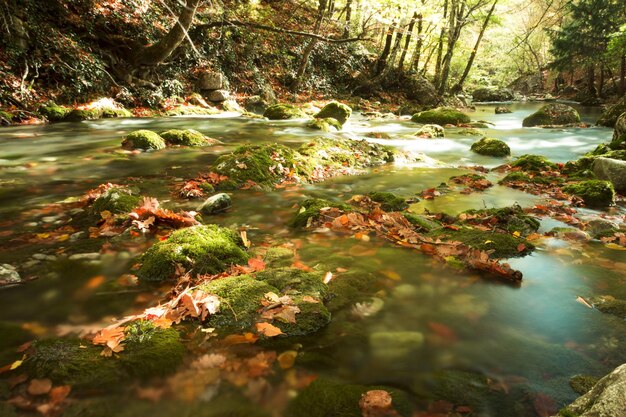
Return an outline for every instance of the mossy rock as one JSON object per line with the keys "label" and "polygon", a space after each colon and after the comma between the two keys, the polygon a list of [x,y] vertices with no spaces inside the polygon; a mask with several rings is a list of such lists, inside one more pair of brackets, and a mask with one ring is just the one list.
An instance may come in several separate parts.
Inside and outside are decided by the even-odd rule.
{"label": "mossy rock", "polygon": [[132,195],[131,190],[121,187],[112,187],[107,190],[92,203],[91,210],[92,214],[99,216],[100,213],[107,210],[113,214],[122,214],[129,213],[139,205],[140,199],[139,197]]}
{"label": "mossy rock", "polygon": [[75,109],[70,111],[66,116],[65,120],[72,121],[80,121],[100,119],[102,116],[102,110],[97,108],[93,109]]}
{"label": "mossy rock", "polygon": [[[522,237],[516,237],[508,233],[500,233],[480,230],[469,228],[462,228],[457,231],[447,229],[435,230],[429,234],[431,237],[449,241],[458,241],[470,247],[484,251],[489,251],[491,258],[499,259],[525,256],[534,251],[535,246]],[[520,243],[524,245],[522,249]]]}
{"label": "mossy rock", "polygon": [[331,118],[336,120],[342,125],[346,123],[352,113],[352,109],[348,106],[339,102],[333,101],[324,106],[318,113],[314,115],[315,118],[324,119]]}
{"label": "mossy rock", "polygon": [[10,124],[11,123],[13,119],[13,115],[12,113],[0,110],[0,121],[4,120]]}
{"label": "mossy rock", "polygon": [[542,106],[539,110],[525,118],[522,123],[522,127],[547,126],[556,126],[576,124],[580,122],[580,117],[577,111],[572,107],[567,105],[556,103],[546,105]]}
{"label": "mossy rock", "polygon": [[354,305],[355,303],[370,300],[372,295],[379,289],[377,283],[379,279],[373,274],[362,271],[355,271],[343,274],[335,279],[331,280],[328,285],[330,293],[329,300],[326,304],[327,308],[333,313]]}
{"label": "mossy rock", "polygon": [[556,164],[553,163],[546,158],[539,155],[525,154],[520,157],[510,164],[512,168],[520,168],[522,171],[534,173],[538,173],[542,171],[548,171],[553,170],[557,168]]}
{"label": "mossy rock", "polygon": [[254,278],[248,275],[241,275],[239,276],[231,276],[210,281],[201,285],[200,288],[207,293],[214,294],[218,296],[221,302],[220,311],[216,314],[210,316],[207,320],[208,326],[219,328],[220,330],[235,331],[247,329],[255,323],[259,315],[258,310],[262,308],[261,302],[264,298],[264,295],[269,292],[279,293],[277,289],[266,282]]}
{"label": "mossy rock", "polygon": [[372,143],[365,140],[354,140],[342,138],[327,138],[319,137],[301,146],[297,151],[303,156],[307,158],[312,165],[318,165],[338,169],[343,169],[347,167],[356,168],[364,168],[382,165],[386,163],[393,162],[395,158],[395,149],[389,146]]}
{"label": "mossy rock", "polygon": [[626,97],[623,98],[617,103],[609,107],[605,110],[600,118],[597,122],[598,125],[608,127],[614,127],[618,119],[622,114],[626,112]]}
{"label": "mossy rock", "polygon": [[614,202],[615,192],[612,183],[608,181],[596,180],[589,180],[573,184],[570,184],[562,188],[563,191],[576,196],[582,198],[585,204],[590,207],[605,207],[613,204]]}
{"label": "mossy rock", "polygon": [[168,239],[157,243],[147,250],[140,258],[142,265],[136,274],[141,281],[164,281],[173,277],[179,264],[192,274],[216,274],[224,271],[233,264],[247,265],[248,256],[240,236],[233,230],[212,225],[202,225],[179,230],[172,233]]}
{"label": "mossy rock", "polygon": [[300,312],[296,314],[296,323],[291,323],[274,319],[273,324],[279,328],[284,333],[288,336],[304,336],[312,334],[327,326],[331,320],[331,315],[327,308],[322,302],[314,303],[307,301],[303,301],[302,296],[294,296],[293,299],[295,305],[299,308]]}
{"label": "mossy rock", "polygon": [[265,254],[263,259],[267,266],[272,268],[276,268],[287,267],[292,265],[295,259],[295,254],[293,249],[282,247],[272,247],[274,248],[269,248]]}
{"label": "mossy rock", "polygon": [[612,140],[608,146],[611,149],[616,150],[626,148],[626,112],[620,115],[615,124]]}
{"label": "mossy rock", "polygon": [[502,184],[506,184],[504,185],[514,182],[524,182],[533,183],[532,178],[523,172],[521,171],[514,171],[509,173],[497,183]]}
{"label": "mossy rock", "polygon": [[613,315],[626,320],[626,301],[622,300],[609,296],[598,296],[590,299],[590,301],[596,309],[603,313]]}
{"label": "mossy rock", "polygon": [[133,117],[133,115],[129,110],[122,108],[104,108],[101,112],[101,117],[104,118],[128,118]]}
{"label": "mossy rock", "polygon": [[600,378],[595,377],[587,375],[576,375],[571,378],[569,382],[570,386],[574,391],[580,395],[584,395],[585,394],[592,389],[594,385],[598,382]]}
{"label": "mossy rock", "polygon": [[156,133],[149,130],[138,130],[130,133],[125,137],[122,143],[122,147],[126,149],[156,150],[164,149],[166,146],[165,141]]}
{"label": "mossy rock", "polygon": [[475,210],[468,210],[461,213],[472,216],[478,215],[482,222],[486,222],[510,233],[519,232],[523,237],[536,232],[540,226],[540,222],[536,218],[526,215],[520,205],[514,205],[509,207]]}
{"label": "mossy rock", "polygon": [[280,293],[291,294],[305,294],[318,299],[322,300],[328,296],[328,286],[324,284],[322,275],[320,273],[308,272],[295,268],[271,268],[256,274],[256,279],[265,282],[279,290]]}
{"label": "mossy rock", "polygon": [[38,111],[43,116],[50,122],[58,122],[64,120],[71,111],[68,107],[58,105],[54,103],[50,103],[41,106]]}
{"label": "mossy rock", "polygon": [[480,130],[475,128],[465,128],[457,131],[456,134],[466,136],[482,136],[484,135],[483,131]]}
{"label": "mossy rock", "polygon": [[380,203],[382,210],[389,212],[402,211],[408,208],[409,206],[405,199],[396,195],[392,193],[386,192],[371,192],[367,194],[372,201]]}
{"label": "mossy rock", "polygon": [[301,203],[298,212],[289,224],[293,227],[300,228],[308,227],[312,221],[316,220],[320,215],[320,210],[329,207],[337,208],[345,212],[349,212],[354,211],[352,207],[346,204],[322,199],[313,198],[305,200]]}
{"label": "mossy rock", "polygon": [[404,217],[419,231],[424,232],[429,232],[436,229],[443,227],[441,224],[425,216],[411,213],[403,213]]}
{"label": "mossy rock", "polygon": [[358,404],[362,395],[371,390],[385,390],[391,394],[393,406],[400,416],[407,417],[411,415],[412,407],[405,393],[394,388],[382,386],[369,386],[348,384],[325,378],[321,376],[299,393],[297,397],[290,402],[285,415],[289,417],[362,417],[362,412]]}
{"label": "mossy rock", "polygon": [[261,145],[245,145],[236,149],[233,153],[224,155],[218,158],[213,167],[215,172],[226,176],[237,185],[241,185],[249,181],[262,185],[274,185],[286,179],[285,170],[290,171],[290,174],[305,181],[311,177],[314,167],[309,160],[301,155],[295,150],[284,145],[276,144],[265,144]]}
{"label": "mossy rock", "polygon": [[423,138],[441,138],[445,136],[445,130],[442,126],[434,124],[427,124],[423,126],[419,129],[415,136]]}
{"label": "mossy rock", "polygon": [[201,147],[220,143],[218,140],[207,137],[197,130],[189,129],[169,129],[171,130],[164,131],[159,134],[168,144],[195,147]]}
{"label": "mossy rock", "polygon": [[470,117],[464,113],[455,109],[446,107],[438,108],[417,113],[411,117],[412,122],[426,124],[434,124],[444,126],[450,124],[455,125],[471,123]]}
{"label": "mossy rock", "polygon": [[284,120],[302,118],[307,118],[306,114],[300,109],[292,105],[286,104],[275,104],[267,108],[263,114],[263,116],[271,120]]}
{"label": "mossy rock", "polygon": [[212,108],[207,108],[199,106],[189,105],[181,105],[171,109],[166,112],[166,116],[184,116],[207,115],[213,115],[221,113],[219,110]]}
{"label": "mossy rock", "polygon": [[338,131],[342,130],[342,124],[334,118],[315,118],[309,122],[305,125],[309,128],[323,131],[324,132],[329,132]]}
{"label": "mossy rock", "polygon": [[472,151],[481,155],[491,156],[496,157],[500,157],[509,156],[511,153],[510,147],[503,141],[498,139],[492,138],[483,137],[483,138],[471,145],[471,149]]}

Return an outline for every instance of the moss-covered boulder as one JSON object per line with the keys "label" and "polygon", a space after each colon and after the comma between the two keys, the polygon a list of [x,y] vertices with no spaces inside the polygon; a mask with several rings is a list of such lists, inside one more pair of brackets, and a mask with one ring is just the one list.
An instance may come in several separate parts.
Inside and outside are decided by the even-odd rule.
{"label": "moss-covered boulder", "polygon": [[140,258],[142,264],[136,274],[141,281],[163,281],[173,277],[177,269],[182,266],[188,272],[195,274],[215,274],[225,271],[230,265],[237,264],[246,265],[248,258],[243,242],[238,234],[233,230],[212,225],[204,225],[182,229],[172,233],[168,239],[157,243],[147,250]]}
{"label": "moss-covered boulder", "polygon": [[472,151],[481,155],[500,157],[509,156],[511,153],[510,147],[503,141],[498,139],[493,138],[483,137],[483,138],[471,145],[471,149]]}
{"label": "moss-covered boulder", "polygon": [[535,218],[524,213],[523,208],[517,204],[507,207],[476,210],[467,210],[460,214],[457,218],[460,222],[471,222],[476,221],[481,224],[488,224],[492,227],[496,227],[511,234],[518,233],[523,236],[526,236],[536,232],[540,226],[540,222]]}
{"label": "moss-covered boulder", "polygon": [[313,116],[316,118],[322,119],[331,118],[337,120],[341,125],[345,124],[347,120],[348,120],[352,113],[352,109],[348,106],[342,103],[334,101],[324,106],[318,113]]}
{"label": "moss-covered boulder", "polygon": [[518,168],[525,172],[538,173],[544,171],[548,171],[553,170],[557,168],[556,164],[553,163],[546,158],[539,155],[526,154],[521,156],[509,165],[514,168]]}
{"label": "moss-covered boulder", "polygon": [[592,389],[595,384],[599,381],[599,378],[588,375],[576,375],[571,378],[569,382],[570,386],[574,391],[580,395],[584,395],[585,394]]}
{"label": "moss-covered boulder", "polygon": [[612,183],[608,181],[598,180],[589,180],[567,185],[568,186],[563,187],[563,191],[581,198],[587,206],[594,207],[605,207],[613,204],[614,202],[615,192]]}
{"label": "moss-covered boulder", "polygon": [[517,237],[512,234],[486,231],[470,228],[463,227],[458,230],[440,229],[433,231],[429,235],[435,238],[450,241],[458,241],[470,247],[489,252],[491,257],[499,259],[504,258],[521,257],[529,254],[536,248],[533,244],[521,237]]}
{"label": "moss-covered boulder", "polygon": [[[294,268],[271,268],[256,274],[256,278],[268,284],[277,289],[280,293],[291,294],[305,294],[317,299],[322,300],[326,298],[328,294],[328,286],[323,282],[323,278],[320,273],[312,272],[308,272]],[[293,257],[293,252],[290,253]]]}
{"label": "moss-covered boulder", "polygon": [[429,232],[436,229],[443,227],[441,224],[423,215],[419,215],[411,213],[403,213],[404,217],[419,231],[424,232]]}
{"label": "moss-covered boulder", "polygon": [[164,131],[159,134],[168,144],[173,145],[196,147],[206,146],[221,143],[220,141],[211,138],[204,135],[199,131],[191,129],[169,129],[171,130]]}
{"label": "moss-covered boulder", "polygon": [[169,110],[164,114],[167,116],[205,116],[218,114],[221,112],[215,108],[206,108],[201,106],[191,105],[179,105]]}
{"label": "moss-covered boulder", "polygon": [[611,296],[596,296],[589,300],[595,308],[604,313],[613,315],[626,320],[626,301],[624,300],[617,299]]}
{"label": "moss-covered boulder", "polygon": [[139,378],[148,378],[173,372],[182,361],[184,353],[184,347],[180,341],[178,332],[173,329],[160,329],[148,322],[137,322],[129,325],[125,331],[127,339],[124,350],[112,358],[101,356],[102,346],[94,346],[90,342],[77,339],[47,339],[34,342],[28,354],[24,365],[30,376],[37,378],[49,378],[56,384],[69,384],[75,389],[95,389],[115,386],[130,377]]}
{"label": "moss-covered boulder", "polygon": [[119,214],[130,213],[133,209],[137,207],[140,201],[140,198],[132,194],[130,189],[122,187],[113,187],[108,189],[92,203],[91,212],[97,216],[104,211],[108,211],[114,214]]}
{"label": "moss-covered boulder", "polygon": [[340,131],[343,127],[341,123],[335,119],[330,117],[328,118],[315,118],[307,123],[306,127],[313,129],[320,130],[324,132]]}
{"label": "moss-covered boulder", "polygon": [[597,122],[598,125],[608,127],[614,127],[618,119],[622,114],[626,112],[626,96],[617,103],[613,105],[608,107],[603,113],[600,118]]}
{"label": "moss-covered boulder", "polygon": [[391,394],[392,400],[392,406],[398,414],[387,414],[407,417],[411,415],[412,408],[406,394],[394,388],[382,386],[368,386],[348,384],[325,378],[318,378],[302,391],[289,404],[286,415],[292,417],[326,417],[330,416],[343,417],[362,417],[362,412],[359,405],[362,395],[371,390],[384,390]]}
{"label": "moss-covered boulder", "polygon": [[445,130],[442,126],[434,124],[426,124],[419,129],[415,136],[422,138],[440,138],[445,136]]}
{"label": "moss-covered boulder", "polygon": [[464,136],[482,136],[484,135],[483,131],[480,130],[476,128],[463,128],[454,133]]}
{"label": "moss-covered boulder", "polygon": [[411,117],[412,122],[426,124],[436,124],[442,126],[450,124],[455,125],[470,123],[471,121],[470,117],[464,113],[455,109],[447,107],[440,107],[438,108],[417,113]]}
{"label": "moss-covered boulder", "polygon": [[147,130],[138,130],[130,133],[125,137],[122,143],[122,147],[126,149],[155,150],[164,149],[166,146],[165,141],[157,133]]}
{"label": "moss-covered boulder", "polygon": [[380,203],[382,210],[389,212],[398,211],[402,211],[408,208],[409,206],[405,199],[396,195],[392,193],[386,192],[369,192],[368,197],[373,201]]}
{"label": "moss-covered boulder", "polygon": [[626,149],[626,111],[620,115],[615,124],[614,131],[611,143],[609,145],[610,148],[614,150],[622,149]]}
{"label": "moss-covered boulder", "polygon": [[102,117],[102,109],[96,108],[91,108],[87,109],[75,109],[70,111],[67,115],[65,119],[69,121],[73,121],[77,122],[78,121],[93,120],[98,119]]}
{"label": "moss-covered boulder", "polygon": [[473,91],[472,96],[472,102],[498,102],[509,101],[514,99],[514,95],[513,91],[507,88],[487,87],[479,88]]}
{"label": "moss-covered boulder", "polygon": [[522,123],[522,127],[547,126],[558,126],[576,124],[580,122],[580,117],[577,111],[573,107],[563,104],[554,103],[542,106],[539,110],[525,118]]}
{"label": "moss-covered boulder", "polygon": [[321,302],[313,302],[301,295],[294,295],[292,298],[295,305],[299,311],[296,315],[295,323],[284,320],[274,320],[273,324],[281,330],[286,336],[304,336],[315,333],[328,325],[331,320],[331,314],[325,305]]}
{"label": "moss-covered boulder", "polygon": [[301,146],[298,150],[299,154],[306,158],[312,165],[325,167],[334,169],[357,168],[365,168],[382,165],[386,163],[393,162],[395,158],[395,149],[389,146],[372,143],[365,140],[355,140],[343,138],[327,138],[319,137]]}
{"label": "moss-covered boulder", "polygon": [[325,208],[337,208],[345,212],[353,211],[352,207],[346,204],[322,199],[312,198],[313,199],[308,199],[302,202],[298,211],[294,218],[291,220],[290,225],[297,228],[301,228],[308,227],[311,223],[319,218],[321,210]]}
{"label": "moss-covered boulder", "polygon": [[133,117],[133,115],[129,110],[122,108],[104,108],[101,112],[101,117],[104,118],[126,118]]}
{"label": "moss-covered boulder", "polygon": [[279,144],[264,144],[262,145],[245,145],[238,148],[230,154],[223,155],[217,159],[214,165],[214,171],[227,177],[238,185],[251,181],[261,185],[272,185],[288,178],[294,178],[306,181],[310,178],[314,168],[310,161],[292,148]]}
{"label": "moss-covered boulder", "polygon": [[52,102],[47,104],[42,105],[39,109],[39,114],[45,117],[48,121],[53,122],[58,122],[64,120],[71,111],[68,107],[58,105]]}
{"label": "moss-covered boulder", "polygon": [[263,114],[263,116],[271,120],[284,120],[302,118],[307,118],[306,114],[300,109],[292,105],[286,104],[275,104],[267,108]]}

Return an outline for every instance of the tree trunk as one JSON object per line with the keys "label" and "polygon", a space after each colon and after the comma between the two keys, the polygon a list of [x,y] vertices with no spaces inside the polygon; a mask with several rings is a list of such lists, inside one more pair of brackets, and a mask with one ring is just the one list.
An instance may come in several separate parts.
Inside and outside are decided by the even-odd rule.
{"label": "tree trunk", "polygon": [[[299,88],[306,71],[310,55],[315,47],[319,39],[312,38],[306,46],[302,56],[296,76],[291,87],[293,92],[297,92]],[[326,7],[327,5],[326,0],[319,0],[318,7],[318,17],[315,23],[314,32],[317,35],[320,31],[325,13]]]}
{"label": "tree trunk", "polygon": [[393,43],[394,45],[391,52],[388,60],[389,64],[384,69],[383,67],[383,72],[393,67],[404,35],[404,31],[402,30],[403,26],[403,22],[400,22],[399,26],[396,31],[396,38]]}
{"label": "tree trunk", "polygon": [[[446,32],[446,26],[442,25],[438,42],[437,50],[437,54],[435,66],[435,73],[433,83],[436,87],[439,83],[441,72],[442,67],[443,47],[444,39]],[[444,0],[443,20],[447,19],[448,6],[449,0]]]}
{"label": "tree trunk", "polygon": [[418,16],[417,40],[413,58],[412,68],[417,71],[419,70],[419,65],[421,57],[423,42],[422,31],[423,33],[423,15],[420,13]]}
{"label": "tree trunk", "polygon": [[456,44],[459,38],[462,26],[463,25],[462,18],[465,8],[465,2],[460,6],[458,0],[452,0],[452,4],[450,16],[450,24],[447,50],[442,62],[441,74],[438,87],[438,93],[442,95],[445,91],[449,75],[452,60]]}
{"label": "tree trunk", "polygon": [[600,75],[598,89],[598,96],[601,97],[603,96],[603,93],[605,81],[605,74],[604,67],[601,63],[600,68]]}
{"label": "tree trunk", "polygon": [[590,64],[587,69],[587,81],[588,93],[590,98],[594,98],[597,96],[597,92],[595,86],[595,69],[593,64]]}
{"label": "tree trunk", "polygon": [[416,21],[419,16],[415,11],[411,20],[407,30],[407,35],[402,53],[399,60],[398,69],[401,70],[403,69],[404,63],[407,53],[409,45],[411,41],[412,35]]}
{"label": "tree trunk", "polygon": [[346,11],[345,22],[344,37],[349,37],[350,31],[352,12],[352,0],[347,0],[346,3]]}
{"label": "tree trunk", "polygon": [[191,26],[198,6],[201,0],[186,0],[185,5],[178,18],[177,22],[163,38],[155,44],[144,47],[131,58],[133,64],[138,65],[154,66],[166,60],[184,40],[187,35],[188,30]]}
{"label": "tree trunk", "polygon": [[483,37],[486,30],[489,24],[490,19],[493,13],[498,2],[498,0],[494,0],[494,1],[484,21],[480,31],[476,42],[462,75],[451,91],[453,93],[457,93],[462,91],[463,85],[470,71],[477,54],[478,49]]}
{"label": "tree trunk", "polygon": [[620,63],[619,78],[619,95],[622,96],[626,93],[626,55],[622,55],[622,58]]}
{"label": "tree trunk", "polygon": [[384,48],[379,58],[376,63],[374,74],[374,76],[378,76],[384,69],[386,67],[387,59],[391,50],[391,47],[394,33],[395,23],[396,22],[392,22],[387,31]]}

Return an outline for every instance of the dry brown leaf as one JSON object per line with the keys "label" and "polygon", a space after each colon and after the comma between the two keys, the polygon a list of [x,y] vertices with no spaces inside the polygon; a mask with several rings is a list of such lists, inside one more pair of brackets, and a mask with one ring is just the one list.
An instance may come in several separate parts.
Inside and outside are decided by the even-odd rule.
{"label": "dry brown leaf", "polygon": [[47,379],[35,379],[31,380],[27,389],[28,394],[35,396],[48,394],[52,387],[52,380],[45,378]]}
{"label": "dry brown leaf", "polygon": [[256,329],[258,333],[267,337],[274,337],[279,335],[284,334],[279,328],[269,323],[256,323]]}

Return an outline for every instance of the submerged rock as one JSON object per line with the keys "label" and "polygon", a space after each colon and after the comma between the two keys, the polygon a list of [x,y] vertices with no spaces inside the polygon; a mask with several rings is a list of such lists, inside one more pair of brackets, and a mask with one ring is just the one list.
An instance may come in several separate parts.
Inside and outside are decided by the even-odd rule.
{"label": "submerged rock", "polygon": [[422,126],[419,131],[414,135],[422,138],[439,138],[444,137],[445,131],[443,127],[439,125],[433,124],[427,124]]}
{"label": "submerged rock", "polygon": [[232,205],[231,198],[228,194],[224,193],[219,193],[208,198],[197,210],[203,214],[211,215],[222,212],[228,210]]}
{"label": "submerged rock", "polygon": [[283,120],[301,118],[307,118],[306,114],[301,110],[293,105],[285,104],[275,104],[267,108],[263,114],[263,116],[271,120]]}
{"label": "submerged rock", "polygon": [[593,239],[598,239],[602,237],[611,236],[620,229],[615,223],[608,220],[602,219],[593,219],[587,223],[587,230]]}
{"label": "submerged rock", "polygon": [[563,104],[554,103],[552,104],[544,105],[538,110],[524,119],[522,123],[522,127],[547,126],[558,126],[576,124],[580,122],[580,117],[577,111],[573,107]]}
{"label": "submerged rock", "polygon": [[498,139],[485,137],[471,145],[471,150],[481,155],[485,155],[489,156],[500,157],[509,156],[511,153],[510,147],[503,141]]}
{"label": "submerged rock", "polygon": [[240,236],[233,230],[212,225],[204,225],[178,230],[171,234],[167,240],[157,243],[147,250],[140,258],[142,264],[137,273],[138,278],[143,281],[162,281],[173,278],[178,268],[183,267],[188,272],[194,274],[216,274],[224,271],[233,264],[245,265],[249,259]]}
{"label": "submerged rock", "polygon": [[431,237],[444,239],[448,241],[459,241],[466,245],[479,250],[489,252],[491,258],[499,259],[503,258],[522,257],[527,255],[534,251],[535,247],[534,245],[522,237],[517,237],[512,234],[486,231],[471,228],[463,227],[458,230],[438,229],[429,234]]}
{"label": "submerged rock", "polygon": [[369,344],[372,356],[377,360],[388,362],[401,361],[418,354],[424,343],[425,339],[422,333],[414,331],[381,331],[370,334],[369,339]]}
{"label": "submerged rock", "polygon": [[601,180],[589,180],[573,184],[570,184],[562,188],[563,191],[581,198],[587,206],[594,207],[605,207],[613,204],[615,193],[613,186],[610,182]]}
{"label": "submerged rock", "polygon": [[332,202],[328,200],[312,198],[314,199],[307,199],[300,204],[300,208],[295,217],[291,220],[290,225],[294,227],[301,228],[308,227],[312,221],[316,220],[320,215],[320,210],[332,207],[340,209],[345,212],[349,212],[353,210],[352,207],[344,203]]}
{"label": "submerged rock", "polygon": [[595,308],[604,313],[614,315],[622,319],[626,319],[626,301],[615,298],[611,296],[598,296],[590,299],[590,301]]}
{"label": "submerged rock", "polygon": [[337,120],[342,126],[348,120],[352,113],[352,109],[348,106],[344,104],[335,101],[327,104],[316,114],[313,116],[316,118],[323,119],[327,118],[331,118]]}
{"label": "submerged rock", "polygon": [[507,107],[501,106],[499,106],[495,108],[495,114],[509,114],[513,112]]}
{"label": "submerged rock", "polygon": [[559,416],[596,417],[614,417],[624,415],[626,408],[626,363],[617,368],[611,373],[598,381],[591,390],[560,411]]}
{"label": "submerged rock", "polygon": [[475,90],[472,94],[472,102],[496,102],[509,101],[514,99],[514,95],[513,91],[507,88],[498,88],[489,87],[485,88],[480,88]]}
{"label": "submerged rock", "polygon": [[21,278],[15,267],[9,264],[0,264],[0,285],[16,284],[21,282]]}
{"label": "submerged rock", "polygon": [[368,195],[372,201],[380,203],[381,209],[388,212],[398,211],[402,211],[408,208],[409,206],[405,199],[396,195],[392,193],[386,192],[369,192]]}
{"label": "submerged rock", "polygon": [[417,113],[411,117],[411,121],[416,123],[431,124],[436,124],[442,126],[450,124],[455,125],[470,123],[471,121],[470,117],[464,113],[452,108],[446,107],[440,107],[438,108]]}
{"label": "submerged rock", "polygon": [[164,131],[159,134],[169,145],[178,145],[194,147],[198,147],[212,145],[221,143],[220,141],[206,136],[197,130],[191,129],[169,129],[171,130]]}
{"label": "submerged rock", "polygon": [[586,241],[591,239],[591,236],[587,233],[579,229],[571,227],[555,227],[548,232],[548,234],[556,237],[561,239],[565,239],[579,241]]}
{"label": "submerged rock", "polygon": [[580,395],[583,395],[590,391],[593,387],[599,380],[599,378],[587,375],[578,375],[571,377],[569,382],[571,387],[574,391]]}
{"label": "submerged rock", "polygon": [[125,137],[122,143],[122,147],[128,149],[155,150],[165,149],[166,145],[165,142],[157,133],[147,130],[139,130],[132,132]]}

